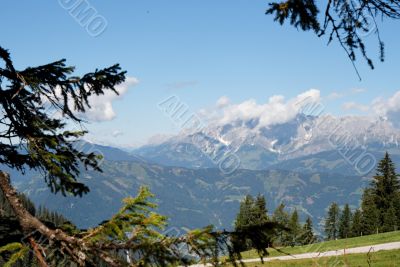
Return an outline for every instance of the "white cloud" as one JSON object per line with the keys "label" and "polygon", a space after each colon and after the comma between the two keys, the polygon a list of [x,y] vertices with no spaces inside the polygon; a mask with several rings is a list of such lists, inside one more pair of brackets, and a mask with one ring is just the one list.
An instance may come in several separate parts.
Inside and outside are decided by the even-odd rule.
{"label": "white cloud", "polygon": [[258,127],[268,126],[274,124],[284,123],[294,118],[301,112],[305,105],[312,103],[318,103],[320,100],[320,91],[315,89],[311,89],[293,98],[286,101],[283,95],[277,95],[270,97],[266,104],[259,104],[253,99],[248,100],[238,104],[229,104],[222,108],[222,115],[217,122],[223,124],[230,123],[239,120],[246,120],[258,119],[259,121]]}
{"label": "white cloud", "polygon": [[222,108],[225,107],[230,104],[230,100],[227,96],[224,96],[220,97],[216,103],[216,105],[218,108]]}
{"label": "white cloud", "polygon": [[108,121],[113,119],[117,116],[113,107],[113,103],[114,101],[122,98],[129,88],[137,84],[138,84],[138,80],[133,77],[127,77],[124,83],[121,84],[115,87],[119,95],[116,94],[110,90],[107,90],[104,95],[97,96],[95,95],[88,98],[91,108],[87,110],[84,114],[81,114],[81,116],[90,121]]}
{"label": "white cloud", "polygon": [[400,91],[397,91],[393,96],[386,100],[387,99],[381,98],[376,98],[372,103],[372,108],[376,115],[387,117],[386,118],[394,124],[396,127],[400,127]]}
{"label": "white cloud", "polygon": [[345,110],[356,110],[364,112],[368,112],[369,110],[369,106],[360,104],[353,102],[347,102],[343,104],[342,107]]}

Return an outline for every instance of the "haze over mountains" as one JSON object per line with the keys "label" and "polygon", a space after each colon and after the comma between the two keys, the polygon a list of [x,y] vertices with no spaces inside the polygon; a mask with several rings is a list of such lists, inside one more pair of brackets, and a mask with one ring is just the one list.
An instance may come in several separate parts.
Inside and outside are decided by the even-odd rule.
{"label": "haze over mountains", "polygon": [[[25,177],[12,172],[16,186],[23,191],[35,202],[60,211],[80,226],[86,228],[99,223],[111,215],[120,207],[122,198],[135,194],[141,185],[148,185],[155,194],[161,213],[171,217],[170,226],[193,228],[213,224],[220,228],[230,228],[239,206],[239,202],[245,194],[265,194],[270,212],[282,201],[290,208],[298,208],[303,219],[306,215],[311,215],[316,225],[321,224],[327,207],[333,200],[342,205],[349,202],[354,207],[358,206],[363,187],[367,185],[374,172],[375,164],[387,150],[392,154],[393,159],[400,167],[400,154],[398,148],[399,131],[387,120],[382,118],[317,116],[297,114],[294,118],[284,123],[259,127],[259,120],[238,120],[222,125],[216,124],[203,128],[201,132],[183,132],[158,144],[147,145],[129,153],[116,148],[85,143],[84,148],[102,153],[106,159],[102,165],[103,173],[84,171],[80,179],[92,189],[89,194],[81,198],[55,196],[51,194],[38,173],[28,173]],[[225,173],[219,166],[220,159],[228,154],[234,154],[240,161],[240,165],[230,173]]]}

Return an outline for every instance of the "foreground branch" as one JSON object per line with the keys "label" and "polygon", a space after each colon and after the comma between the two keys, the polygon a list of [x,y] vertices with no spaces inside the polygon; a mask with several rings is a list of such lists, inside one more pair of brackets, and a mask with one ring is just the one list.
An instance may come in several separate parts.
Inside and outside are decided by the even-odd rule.
{"label": "foreground branch", "polygon": [[[272,238],[277,230],[283,228],[277,222],[261,222],[254,225],[241,227],[235,231],[214,231],[212,226],[188,231],[185,235],[177,237],[167,236],[161,233],[165,228],[167,218],[152,211],[157,206],[148,200],[153,196],[147,187],[141,187],[137,196],[125,198],[121,209],[107,221],[92,229],[73,234],[59,229],[51,229],[27,211],[23,205],[16,191],[10,183],[9,175],[0,171],[0,187],[15,214],[16,218],[20,225],[23,233],[28,239],[28,244],[32,249],[41,267],[48,267],[48,263],[60,256],[81,266],[98,266],[99,260],[111,267],[134,266],[149,266],[188,265],[200,261],[204,263],[211,260],[214,265],[219,265],[219,256],[227,252],[229,262],[234,266],[242,265],[240,252],[241,244],[251,241],[252,247],[256,249],[261,259],[268,255],[266,248],[271,246]],[[45,252],[38,239],[38,237],[47,239],[49,245]]]}
{"label": "foreground branch", "polygon": [[[35,217],[30,214],[25,208],[20,200],[16,191],[11,185],[9,176],[7,173],[0,171],[0,187],[14,212],[24,234],[28,234],[34,231],[37,231],[49,240],[49,242],[57,243],[61,244],[61,249],[69,254],[79,266],[85,266],[88,259],[86,254],[90,249],[81,239],[71,236],[59,229],[53,230],[48,227]],[[121,266],[106,254],[98,255],[111,266],[116,267]],[[40,251],[36,252],[39,248],[30,240],[30,245],[37,256]],[[45,260],[38,257],[38,259],[41,263],[43,267],[47,266]]]}

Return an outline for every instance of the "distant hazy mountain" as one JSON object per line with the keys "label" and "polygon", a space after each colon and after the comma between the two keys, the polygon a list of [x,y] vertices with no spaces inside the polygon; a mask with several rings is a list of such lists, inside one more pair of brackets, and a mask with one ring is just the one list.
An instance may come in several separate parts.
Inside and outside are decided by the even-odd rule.
{"label": "distant hazy mountain", "polygon": [[[312,116],[299,115],[294,119],[285,123],[259,127],[257,118],[247,121],[237,120],[236,122],[223,125],[217,124],[212,124],[198,132],[186,131],[169,139],[161,144],[147,145],[135,150],[134,153],[152,162],[164,165],[192,168],[215,167],[216,163],[212,159],[226,152],[233,153],[239,158],[241,163],[240,168],[256,170],[267,169],[275,165],[281,166],[288,170],[292,170],[293,164],[300,168],[299,163],[293,163],[297,159],[301,159],[306,170],[313,158],[321,168],[319,171],[335,171],[335,164],[339,165],[338,172],[346,169],[346,174],[360,174],[356,167],[357,158],[367,158],[366,154],[370,153],[379,157],[384,151],[388,150],[395,154],[399,154],[400,131],[385,119],[358,116],[336,117],[328,115],[318,117]],[[354,171],[347,170],[350,166]],[[350,162],[346,167],[344,162]],[[367,172],[360,172],[364,175]],[[303,161],[308,158],[308,162]]]}
{"label": "distant hazy mountain", "polygon": [[[127,196],[135,195],[140,185],[148,185],[155,194],[160,207],[159,211],[171,218],[171,225],[192,228],[213,224],[222,228],[230,228],[239,207],[239,202],[245,194],[265,194],[270,212],[282,201],[292,208],[296,206],[303,216],[311,215],[316,223],[321,222],[329,204],[333,201],[343,204],[348,203],[355,207],[358,206],[362,190],[366,185],[374,171],[375,164],[387,149],[391,153],[395,163],[400,167],[400,153],[398,147],[399,131],[387,121],[381,118],[374,119],[367,117],[348,117],[338,118],[331,116],[316,117],[299,115],[294,120],[281,124],[258,127],[258,120],[238,121],[224,125],[211,125],[199,132],[186,131],[161,143],[138,148],[133,154],[115,148],[83,143],[84,150],[99,152],[104,155],[105,160],[102,165],[104,172],[100,173],[90,171],[82,173],[81,180],[90,187],[91,193],[81,198],[65,197],[52,195],[38,174],[30,173],[24,177],[13,172],[14,182],[17,187],[24,192],[35,202],[61,212],[81,227],[90,227],[110,217],[121,205],[121,199]],[[240,160],[240,165],[237,170],[228,175],[217,168],[218,162],[228,154],[235,154]],[[367,168],[369,172],[361,172]],[[365,158],[375,162],[368,162]]]}
{"label": "distant hazy mountain", "polygon": [[301,213],[304,219],[305,215],[312,215],[316,224],[320,222],[325,214],[327,206],[334,200],[340,204],[349,203],[354,206],[358,205],[362,188],[367,184],[367,179],[357,176],[348,176],[340,174],[319,172],[305,173],[275,169],[265,170],[238,170],[228,177],[215,168],[203,169],[192,169],[177,167],[165,167],[140,161],[126,153],[115,148],[95,146],[103,151],[106,159],[102,165],[103,173],[90,171],[82,173],[81,180],[88,185],[91,190],[89,194],[82,197],[66,197],[51,194],[40,175],[31,173],[24,177],[19,176],[14,173],[13,179],[17,187],[25,193],[37,204],[44,204],[49,208],[59,211],[83,228],[95,225],[108,218],[120,208],[122,198],[136,194],[138,189],[142,185],[148,185],[156,196],[156,200],[159,205],[159,212],[170,217],[170,226],[193,228],[213,224],[221,228],[230,228],[239,207],[239,202],[245,194],[263,194],[267,197],[268,207],[271,211],[282,201],[292,208],[296,207]]}

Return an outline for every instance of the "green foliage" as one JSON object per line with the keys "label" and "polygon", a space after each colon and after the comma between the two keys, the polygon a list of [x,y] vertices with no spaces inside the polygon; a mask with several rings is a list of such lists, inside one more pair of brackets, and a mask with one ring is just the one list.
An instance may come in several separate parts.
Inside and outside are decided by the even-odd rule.
{"label": "green foliage", "polygon": [[339,206],[334,201],[330,206],[328,212],[327,217],[325,221],[325,231],[327,239],[328,240],[334,240],[338,238],[339,230],[339,215],[340,211]]}
{"label": "green foliage", "polygon": [[16,263],[19,261],[23,260],[28,253],[29,251],[29,247],[23,245],[23,244],[15,242],[16,243],[11,243],[4,246],[0,247],[0,254],[4,254],[6,252],[10,253],[6,262],[1,266],[6,267],[12,267]]}
{"label": "green foliage", "polygon": [[54,226],[58,228],[65,224],[71,224],[64,216],[56,212],[48,210],[47,208],[43,206],[39,206],[39,207],[34,215],[40,220],[46,222],[50,222],[55,225]]}
{"label": "green foliage", "polygon": [[305,223],[303,226],[300,237],[299,236],[299,241],[301,245],[307,245],[315,243],[317,241],[313,231],[313,226],[312,219],[309,217],[308,216]]}
{"label": "green foliage", "polygon": [[340,216],[339,223],[339,230],[338,228],[339,234],[339,238],[347,238],[351,236],[351,232],[352,214],[350,208],[348,204],[346,204]]}
{"label": "green foliage", "polygon": [[372,69],[374,67],[373,62],[367,55],[365,44],[365,38],[371,32],[376,34],[379,44],[380,60],[384,61],[384,44],[381,40],[378,25],[376,20],[385,18],[396,19],[400,19],[400,6],[398,1],[384,0],[376,0],[372,1],[362,0],[352,0],[354,1],[342,0],[328,1],[323,11],[324,17],[320,24],[318,17],[320,13],[317,4],[315,0],[285,0],[283,1],[270,3],[266,13],[275,15],[274,19],[281,24],[288,20],[290,24],[305,31],[312,30],[320,37],[327,34],[329,36],[328,43],[336,39],[345,51],[350,60],[354,63],[356,59],[356,51],[358,51]]}
{"label": "green foliage", "polygon": [[299,238],[301,234],[301,226],[299,222],[299,218],[297,210],[295,209],[290,217],[290,219],[288,225],[289,230],[288,233],[288,245],[293,246],[298,245],[299,243]]}
{"label": "green foliage", "polygon": [[[257,249],[260,256],[268,255],[266,248],[271,242],[271,237],[278,227],[277,223],[268,221],[265,199],[259,196],[256,201],[250,197],[243,206],[244,216],[239,216],[237,229],[233,232],[212,232],[212,227],[190,231],[186,235],[178,237],[168,237],[160,232],[166,227],[166,218],[151,210],[157,206],[148,200],[153,196],[147,188],[141,188],[137,197],[124,199],[124,205],[111,219],[88,231],[80,231],[56,213],[41,207],[37,216],[54,222],[56,230],[44,224],[27,213],[23,205],[18,205],[18,199],[7,175],[3,174],[1,184],[16,214],[23,232],[38,230],[30,235],[32,243],[41,237],[47,237],[43,244],[37,244],[40,250],[46,245],[47,256],[45,260],[55,266],[63,266],[75,263],[81,266],[100,266],[109,264],[113,266],[162,266],[183,264],[188,265],[194,255],[204,260],[213,259],[217,265],[219,251],[229,251],[229,259],[233,265],[237,265],[236,259],[241,259],[236,240],[247,242]],[[48,64],[19,71],[14,68],[8,51],[0,47],[0,57],[4,62],[4,67],[0,69],[0,107],[1,111],[0,124],[0,163],[23,172],[27,169],[40,171],[51,190],[56,193],[80,195],[88,192],[89,188],[77,180],[82,166],[97,171],[101,171],[98,165],[100,157],[92,153],[83,153],[75,147],[76,143],[86,132],[81,130],[69,131],[67,125],[84,122],[78,117],[90,107],[89,96],[104,94],[108,90],[118,93],[114,87],[124,81],[126,72],[120,70],[119,64],[78,77],[72,76],[75,68],[65,65],[65,59]],[[11,264],[23,258],[29,248],[13,243],[3,250],[15,249],[8,259]],[[36,212],[27,201],[27,207],[34,217]],[[51,117],[55,112],[62,116]]]}
{"label": "green foliage", "polygon": [[256,220],[256,221],[260,223],[264,223],[269,221],[268,215],[268,211],[266,201],[264,196],[260,194],[256,197],[254,205]]}
{"label": "green foliage", "polygon": [[[312,266],[323,267],[343,266],[358,267],[389,267],[398,266],[398,262],[400,262],[400,250],[390,250],[388,251],[382,251],[372,252],[365,254],[361,253],[357,254],[352,254],[340,255],[324,257],[318,257],[307,259],[293,259],[285,261],[277,260],[269,262],[264,266],[272,267],[308,267]],[[246,264],[247,267],[258,267],[263,266],[258,262]],[[339,250],[343,250],[342,246]]]}
{"label": "green foliage", "polygon": [[351,237],[357,237],[362,235],[363,233],[362,216],[362,211],[361,213],[360,209],[356,209],[353,215],[353,217],[351,227]]}
{"label": "green foliage", "polygon": [[[36,208],[32,201],[25,195],[22,193],[18,194],[18,195],[23,205],[28,212],[47,224],[55,225],[53,226],[58,227],[64,228],[64,226],[68,228],[68,227],[76,229],[76,226],[74,225],[67,219],[62,215],[55,211],[51,211],[44,206],[40,206]],[[11,219],[15,220],[15,216],[10,205],[4,196],[2,191],[0,189],[0,208],[1,212],[0,221],[4,221],[7,219]],[[4,234],[0,233],[0,238],[3,239],[8,239]],[[18,231],[20,231],[18,224],[12,226]]]}
{"label": "green foliage", "polygon": [[[180,264],[185,263],[189,260],[188,255],[197,256],[203,259],[212,257],[213,253],[213,248],[218,247],[218,240],[222,234],[212,233],[213,227],[209,226],[202,229],[197,229],[190,231],[185,236],[175,237],[167,236],[161,233],[165,228],[167,224],[167,217],[158,214],[152,211],[157,205],[148,200],[154,196],[147,187],[141,187],[137,196],[124,199],[123,201],[124,205],[112,218],[95,228],[79,234],[84,242],[91,246],[96,246],[106,251],[110,250],[120,252],[128,252],[128,256],[132,262],[136,262],[141,266],[148,266],[154,264],[162,266],[173,264]],[[126,259],[121,258],[120,261],[125,263]],[[182,252],[182,247],[186,248]]]}
{"label": "green foliage", "polygon": [[[280,256],[299,254],[312,251],[313,252],[323,252],[335,250],[341,250],[351,248],[361,247],[394,242],[398,242],[400,239],[400,230],[395,232],[391,232],[357,237],[351,238],[334,240],[314,243],[301,246],[289,247],[280,248],[279,251],[272,248],[268,250],[271,257]],[[243,259],[249,259],[257,257],[257,253],[253,250],[249,251],[243,253]]]}
{"label": "green foliage", "polygon": [[[289,220],[289,215],[285,210],[285,206],[282,202],[274,211],[272,218],[273,221],[278,223],[286,227],[287,228],[289,228],[288,224]],[[284,230],[280,230],[277,235],[275,239],[275,242],[279,245],[283,245],[287,244],[290,240],[289,236],[287,231]]]}
{"label": "green foliage", "polygon": [[363,230],[365,234],[370,234],[382,231],[382,232],[397,230],[400,220],[400,186],[399,175],[396,173],[395,166],[387,152],[384,157],[379,163],[377,167],[377,172],[372,181],[370,187],[365,189],[362,200],[363,224],[364,225]]}
{"label": "green foliage", "polygon": [[274,221],[270,221],[268,217],[265,197],[261,195],[258,195],[255,200],[251,195],[247,195],[240,204],[240,208],[235,221],[235,230],[232,234],[231,239],[233,245],[230,252],[231,257],[236,254],[232,252],[241,252],[253,248],[257,249],[258,253],[261,257],[268,255],[266,248],[271,246],[274,238],[277,234],[277,232],[282,231],[284,228],[281,224]]}
{"label": "green foliage", "polygon": [[[371,187],[373,191],[374,199],[376,206],[381,210],[385,211],[393,205],[393,201],[397,200],[400,192],[400,183],[398,177],[399,177],[395,170],[395,167],[388,153],[386,152],[385,156],[379,163],[377,167],[377,174],[373,178],[372,182]],[[383,215],[381,213],[381,221]]]}
{"label": "green foliage", "polygon": [[[119,64],[104,69],[85,74],[81,77],[73,76],[74,67],[65,65],[65,60],[61,60],[37,67],[30,67],[20,71],[15,69],[8,51],[0,47],[0,58],[4,63],[4,68],[0,68],[0,109],[2,113],[0,120],[0,163],[23,172],[28,168],[41,171],[45,176],[45,180],[52,191],[80,195],[89,191],[85,185],[77,181],[79,173],[80,164],[100,171],[98,164],[99,157],[93,153],[85,153],[78,150],[74,147],[74,141],[83,136],[86,131],[67,131],[67,122],[82,122],[78,114],[85,111],[90,106],[88,100],[90,96],[103,94],[109,89],[116,93],[115,86],[125,81],[125,72],[120,70]],[[58,112],[62,114],[62,118],[54,118],[50,116]]]}
{"label": "green foliage", "polygon": [[[0,189],[0,215],[3,217],[9,217],[14,216],[14,213],[10,205],[6,199],[2,191]],[[19,197],[23,206],[27,209],[27,211],[33,215],[37,214],[36,213],[36,209],[33,203],[28,197],[21,193],[17,195],[19,196]]]}
{"label": "green foliage", "polygon": [[[14,241],[20,241],[24,239],[24,234],[9,204],[3,195],[2,191],[0,189],[0,206],[2,209],[3,213],[0,217],[0,223],[8,226],[4,229],[0,226],[0,244],[7,244],[0,248],[0,266],[21,267],[26,266],[37,266],[36,261],[31,252],[29,246]],[[19,194],[19,197],[23,205],[29,212],[47,225],[52,227],[56,227],[70,234],[77,234],[80,232],[76,227],[63,216],[42,206],[36,208],[29,198],[23,194]],[[48,246],[48,241],[40,235],[35,234],[42,246]],[[53,249],[47,251],[49,262],[53,259],[54,254]],[[55,250],[59,250],[56,247]]]}
{"label": "green foliage", "polygon": [[[387,152],[386,151],[384,158],[378,163],[377,172],[372,181],[369,187],[365,188],[362,196],[361,205],[361,209],[357,209],[353,216],[347,203],[340,217],[338,238],[346,238],[350,236],[354,237],[364,235],[369,235],[381,232],[396,231],[400,223],[400,186],[399,175],[396,173],[395,166]],[[336,238],[334,223],[335,216],[334,215],[336,208],[333,203],[330,207],[326,221],[325,229],[329,240]]]}
{"label": "green foliage", "polygon": [[290,24],[305,31],[312,30],[318,33],[320,30],[320,25],[317,19],[317,15],[319,11],[316,5],[313,0],[300,0],[302,1],[294,0],[283,1],[285,2],[275,3],[270,3],[270,8],[266,12],[266,14],[275,14],[275,21],[278,21],[281,25],[288,19],[290,20]]}
{"label": "green foliage", "polygon": [[243,201],[241,201],[240,205],[239,212],[237,215],[235,222],[235,227],[236,229],[242,227],[250,225],[254,222],[255,218],[254,209],[254,198],[250,195],[246,195]]}
{"label": "green foliage", "polygon": [[396,215],[396,211],[394,207],[395,206],[390,206],[383,214],[383,221],[382,228],[382,232],[387,232],[394,231],[398,230],[398,219]]}
{"label": "green foliage", "polygon": [[380,212],[377,206],[374,199],[374,195],[372,189],[368,188],[366,190],[365,188],[362,198],[361,208],[362,212],[362,226],[363,224],[362,230],[363,234],[367,235],[369,234],[373,234],[379,232],[379,229],[381,225],[380,222]]}
{"label": "green foliage", "polygon": [[150,211],[152,209],[156,207],[156,205],[146,200],[153,196],[146,187],[142,187],[139,192],[138,196],[134,198],[126,198],[123,200],[124,206],[109,220],[98,227],[87,232],[87,237],[83,238],[93,243],[100,242],[106,244],[112,242],[115,240],[126,241],[130,239],[130,236],[135,236],[135,241],[140,243],[147,242],[152,242],[159,239],[161,236],[157,230],[163,230],[166,225],[166,217]]}

